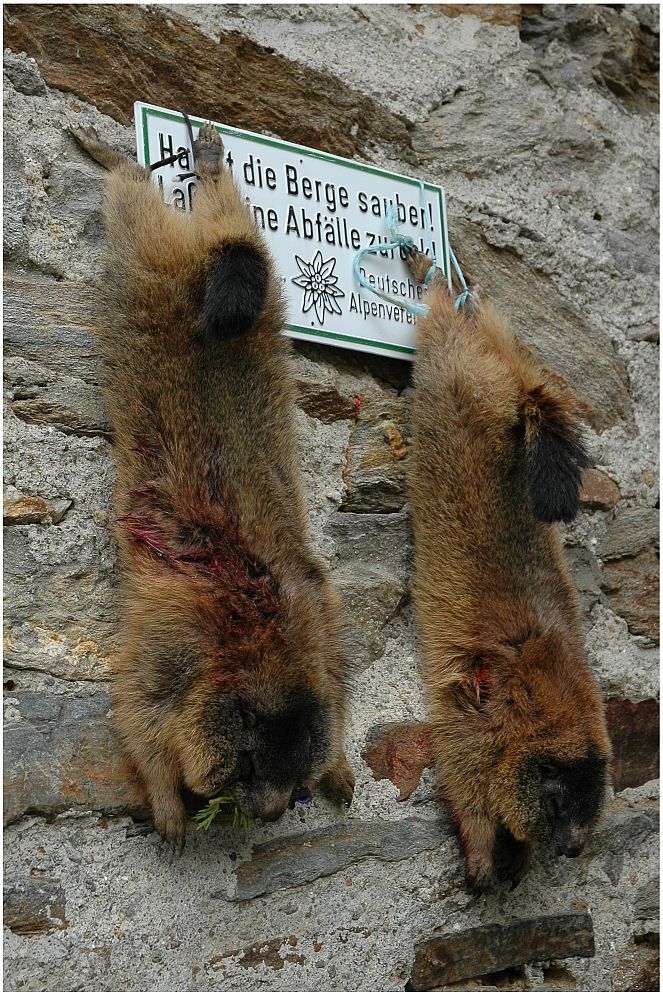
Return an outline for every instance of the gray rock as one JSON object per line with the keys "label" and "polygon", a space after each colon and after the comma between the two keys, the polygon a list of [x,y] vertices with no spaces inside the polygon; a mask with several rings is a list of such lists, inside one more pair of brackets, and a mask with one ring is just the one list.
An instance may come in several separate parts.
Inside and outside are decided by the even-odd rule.
{"label": "gray rock", "polygon": [[383,821],[359,822],[353,820],[316,833],[302,834],[255,846],[250,860],[238,865],[236,872],[237,883],[234,893],[220,892],[212,897],[243,901],[278,890],[295,887],[337,873],[364,859],[373,858],[388,862],[404,860],[421,852],[438,848],[451,834],[450,826],[441,822],[412,817],[392,822]]}
{"label": "gray rock", "polygon": [[4,182],[3,199],[3,240],[5,258],[9,260],[23,260],[27,252],[28,239],[25,221],[28,208],[28,188],[25,173],[25,164],[17,139],[9,132],[4,137],[3,162],[3,178]]}
{"label": "gray rock", "polygon": [[34,877],[22,877],[11,875],[5,878],[3,892],[3,924],[15,934],[32,937],[67,928],[65,895],[61,880],[40,874]]}
{"label": "gray rock", "polygon": [[629,329],[627,333],[629,340],[636,342],[645,342],[658,343],[660,338],[660,329],[658,325],[653,323],[647,323],[633,326]]}
{"label": "gray rock", "polygon": [[23,421],[35,424],[50,425],[67,434],[111,437],[111,429],[98,387],[87,383],[83,379],[52,371],[46,367],[17,356],[10,356],[5,361],[5,388],[14,414]]}
{"label": "gray rock", "polygon": [[353,660],[363,669],[383,654],[386,644],[388,623],[397,615],[409,598],[409,585],[408,578],[411,537],[407,510],[391,514],[379,514],[343,512],[332,515],[327,522],[323,532],[335,542],[332,581],[341,593],[345,620],[348,624],[348,640]]}
{"label": "gray rock", "polygon": [[639,917],[645,920],[655,919],[659,916],[660,910],[660,876],[656,875],[638,886],[633,900],[634,910]]}
{"label": "gray rock", "polygon": [[658,833],[659,825],[658,806],[645,803],[633,808],[614,807],[609,813],[590,840],[589,847],[589,856],[607,852],[619,855],[635,850],[638,846]]}
{"label": "gray rock", "polygon": [[495,923],[435,937],[416,947],[412,975],[407,987],[411,991],[429,991],[470,978],[493,974],[519,965],[575,957],[592,957],[596,954],[592,919],[588,914],[569,912],[506,924]]}
{"label": "gray rock", "polygon": [[405,398],[386,395],[381,398],[368,398],[363,401],[357,422],[351,433],[345,470],[343,474],[346,490],[341,510],[355,512],[395,512],[400,510],[406,502],[406,481],[409,441],[409,404]]}
{"label": "gray rock", "polygon": [[31,96],[45,96],[48,91],[41,75],[36,60],[22,53],[17,54],[5,49],[3,63],[3,72],[15,89],[24,94]]}
{"label": "gray rock", "polygon": [[50,202],[50,209],[55,217],[76,221],[82,233],[91,234],[99,238],[102,234],[102,211],[105,177],[96,166],[76,162],[56,161],[51,168],[47,186]]}
{"label": "gray rock", "polygon": [[387,636],[384,628],[396,616],[407,600],[407,582],[386,567],[368,565],[359,561],[341,567],[333,572],[332,581],[341,595],[344,619],[348,627],[348,642],[353,662],[363,670],[384,653]]}
{"label": "gray rock", "polygon": [[657,510],[641,507],[619,509],[613,518],[608,521],[606,535],[599,543],[597,547],[597,555],[605,560],[617,559],[621,557],[634,556],[649,545],[658,541],[659,531],[659,516]]}
{"label": "gray rock", "polygon": [[111,812],[144,811],[144,802],[136,780],[123,760],[112,734],[108,718],[110,703],[107,689],[98,687],[86,697],[76,698],[24,691],[12,692],[5,696],[6,713],[4,743],[4,824],[12,822],[28,812],[51,816],[72,809]]}
{"label": "gray rock", "polygon": [[336,547],[336,555],[341,564],[352,564],[358,561],[374,566],[388,567],[393,573],[404,576],[408,571],[412,540],[408,512],[405,508],[399,512],[388,514],[377,514],[344,512],[332,514],[325,525],[325,534],[334,540]]}
{"label": "gray rock", "polygon": [[572,573],[573,580],[580,595],[583,614],[588,618],[594,605],[603,599],[600,583],[600,568],[595,556],[585,547],[571,547],[565,549],[566,558]]}
{"label": "gray rock", "polygon": [[99,385],[101,372],[101,358],[93,332],[97,302],[94,290],[87,285],[49,280],[27,280],[10,278],[5,281],[4,315],[5,325],[5,355],[21,357],[43,366],[58,374],[78,378],[88,384]]}

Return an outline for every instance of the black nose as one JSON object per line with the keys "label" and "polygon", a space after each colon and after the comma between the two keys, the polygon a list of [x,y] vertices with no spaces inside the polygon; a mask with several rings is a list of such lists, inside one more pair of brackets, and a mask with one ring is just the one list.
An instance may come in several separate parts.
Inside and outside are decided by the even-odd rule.
{"label": "black nose", "polygon": [[572,843],[574,844],[562,845],[557,848],[558,857],[562,855],[572,858],[579,856],[582,852],[584,848],[584,844],[580,843]]}

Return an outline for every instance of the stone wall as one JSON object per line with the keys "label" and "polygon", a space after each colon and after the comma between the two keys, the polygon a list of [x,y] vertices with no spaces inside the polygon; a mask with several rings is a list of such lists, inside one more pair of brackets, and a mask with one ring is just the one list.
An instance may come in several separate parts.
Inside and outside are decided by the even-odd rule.
{"label": "stone wall", "polygon": [[[655,990],[658,935],[658,665],[657,266],[658,12],[655,5],[561,6],[530,5],[218,5],[5,7],[5,662],[6,980],[14,990],[561,990]],[[133,99],[155,102],[440,182],[447,190],[452,243],[469,277],[502,308],[520,333],[585,401],[588,444],[596,467],[585,475],[582,515],[565,532],[568,555],[582,597],[589,659],[604,689],[615,750],[615,797],[591,844],[578,860],[540,858],[518,890],[474,898],[464,890],[460,849],[436,795],[419,681],[409,591],[409,534],[405,485],[409,455],[410,366],[307,344],[295,347],[302,454],[315,544],[341,590],[360,669],[348,749],[358,777],[355,800],[346,818],[321,799],[247,835],[219,825],[190,837],[184,856],[173,866],[146,825],[141,790],[119,757],[108,730],[108,666],[117,644],[115,551],[108,532],[113,472],[110,431],[99,393],[100,365],[94,337],[94,289],[101,248],[102,171],[77,149],[66,131],[71,124],[93,124],[117,147],[131,153]]]}

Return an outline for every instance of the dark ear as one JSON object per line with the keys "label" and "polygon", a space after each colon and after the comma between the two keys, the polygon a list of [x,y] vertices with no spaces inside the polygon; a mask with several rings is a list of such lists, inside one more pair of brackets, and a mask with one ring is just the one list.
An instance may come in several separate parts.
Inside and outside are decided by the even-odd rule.
{"label": "dark ear", "polygon": [[579,511],[579,497],[581,481],[581,469],[589,465],[587,454],[579,439],[561,426],[556,430],[543,425],[528,447],[527,458],[527,481],[532,513],[540,520],[548,523],[556,521],[571,522]]}
{"label": "dark ear", "polygon": [[552,376],[523,393],[521,407],[528,489],[532,513],[540,520],[548,523],[556,521],[571,521],[576,516],[579,506],[579,495],[581,480],[581,469],[589,465],[587,454],[582,444],[577,423],[576,403],[571,392],[554,382]]}
{"label": "dark ear", "polygon": [[221,247],[214,253],[207,271],[205,293],[201,316],[201,322],[205,333],[210,339],[224,340],[248,333],[253,329],[264,306],[268,284],[268,272],[265,260],[255,247],[247,244],[239,243]]}

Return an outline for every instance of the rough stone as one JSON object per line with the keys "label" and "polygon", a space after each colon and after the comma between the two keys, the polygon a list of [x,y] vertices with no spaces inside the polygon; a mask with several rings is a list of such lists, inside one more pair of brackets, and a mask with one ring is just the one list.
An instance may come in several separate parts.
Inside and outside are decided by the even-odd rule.
{"label": "rough stone", "polygon": [[[353,92],[331,74],[307,70],[236,34],[220,34],[216,45],[185,19],[156,7],[106,6],[96,8],[47,5],[19,5],[5,11],[5,44],[15,51],[25,51],[35,58],[45,81],[52,87],[72,93],[126,125],[133,121],[133,104],[138,93],[143,101],[173,108],[195,107],[199,115],[258,132],[278,133],[281,138],[352,158],[374,141],[392,143],[396,152],[408,156],[411,143],[404,123],[363,94]],[[119,75],[115,70],[119,64],[124,68]]]}
{"label": "rough stone", "polygon": [[602,6],[595,8],[589,5],[573,5],[563,9],[560,16],[550,7],[544,6],[524,17],[520,36],[537,47],[544,47],[556,42],[564,41],[578,58],[583,58],[587,72],[606,92],[631,101],[640,97],[646,100],[655,98],[656,88],[653,78],[658,67],[655,37],[651,29],[645,31],[636,18],[621,17],[617,12]]}
{"label": "rough stone", "polygon": [[389,862],[404,860],[420,852],[435,849],[449,837],[451,829],[443,822],[412,817],[392,822],[378,820],[367,822],[353,821],[310,834],[302,834],[255,846],[250,860],[240,864],[236,871],[236,888],[234,892],[221,892],[213,897],[237,901],[244,901],[285,888],[292,888],[337,873],[362,860],[373,858]]}
{"label": "rough stone", "polygon": [[24,224],[28,207],[28,188],[25,176],[25,163],[17,139],[11,134],[6,134],[4,138],[3,157],[3,238],[4,257],[8,260],[24,258],[27,251],[27,232]]}
{"label": "rough stone", "polygon": [[623,952],[620,956],[613,975],[613,990],[619,992],[655,992],[660,990],[660,955],[657,946],[653,947],[648,944],[634,944],[631,948]]}
{"label": "rough stone", "polygon": [[658,554],[650,549],[635,556],[622,559],[609,563],[604,569],[601,582],[611,608],[626,621],[630,632],[658,643],[660,633],[659,586],[660,575]]}
{"label": "rough stone", "polygon": [[648,324],[637,325],[630,328],[627,333],[629,340],[637,342],[645,342],[658,343],[660,339],[660,326],[653,323],[646,323]]}
{"label": "rough stone", "polygon": [[37,496],[23,495],[16,492],[10,496],[5,496],[3,500],[3,522],[4,526],[13,525],[44,524],[58,524],[72,505],[72,501],[64,499],[57,499],[49,501]]}
{"label": "rough stone", "polygon": [[406,582],[387,568],[356,562],[337,568],[332,575],[333,583],[341,594],[343,614],[347,627],[347,633],[353,661],[359,668],[364,668],[383,655],[387,638],[386,627],[397,615],[403,606],[407,596]]}
{"label": "rough stone", "polygon": [[300,382],[298,386],[299,390],[298,405],[311,417],[316,418],[328,424],[341,420],[354,420],[357,410],[354,398],[344,398],[335,387],[328,387]]}
{"label": "rough stone", "polygon": [[50,209],[55,217],[76,221],[81,232],[101,238],[102,233],[102,211],[105,176],[97,167],[86,163],[70,162],[53,162],[48,179],[46,189],[51,202]]}
{"label": "rough stone", "polygon": [[[107,678],[109,664],[117,645],[117,605],[112,585],[116,568],[106,513],[83,497],[78,495],[57,528],[57,537],[50,539],[51,530],[39,525],[16,525],[5,530],[4,548],[7,559],[4,578],[7,602],[5,614],[5,663],[18,669],[47,673],[73,680]],[[55,500],[73,501],[65,479],[54,485],[63,488]],[[31,490],[31,475],[15,479],[21,493]],[[100,520],[82,525],[91,509]],[[88,541],[81,546],[81,529]],[[84,459],[84,451],[73,455]]]}
{"label": "rough stone", "polygon": [[335,555],[339,563],[351,565],[357,562],[386,567],[395,575],[404,579],[407,575],[410,562],[412,540],[408,513],[405,508],[398,512],[382,514],[378,513],[356,513],[345,511],[332,514],[325,523],[325,534],[331,538],[335,545]]}
{"label": "rough stone", "polygon": [[35,867],[36,875],[25,878],[12,875],[5,878],[3,893],[3,924],[16,934],[32,937],[67,928],[65,895],[61,881],[39,872]]}
{"label": "rough stone", "polygon": [[363,512],[396,512],[405,505],[409,439],[409,427],[408,423],[409,405],[405,398],[385,396],[363,400],[357,422],[350,436],[346,466],[343,474],[346,490],[342,506],[342,511]]}
{"label": "rough stone", "polygon": [[596,954],[592,918],[588,914],[570,912],[551,916],[545,916],[513,923],[485,925],[462,931],[443,934],[417,946],[411,977],[406,990],[417,991],[428,991],[469,978],[490,974],[523,964],[577,957],[592,957]]}
{"label": "rough stone", "polygon": [[4,313],[5,356],[13,357],[17,356],[47,368],[52,373],[78,379],[89,385],[98,386],[101,375],[101,360],[98,347],[93,334],[97,309],[96,295],[93,289],[85,285],[49,280],[31,280],[10,278],[5,280]]}
{"label": "rough stone", "polygon": [[580,498],[582,506],[590,510],[597,510],[609,511],[617,504],[621,496],[618,485],[605,474],[598,470],[590,468],[583,471]]}
{"label": "rough stone", "polygon": [[17,820],[26,813],[37,813],[50,816],[70,809],[103,811],[109,813],[144,812],[144,798],[138,782],[120,755],[109,726],[108,716],[110,705],[107,692],[99,687],[91,696],[71,699],[25,691],[5,693],[4,776],[4,824]]}
{"label": "rough stone", "polygon": [[596,558],[591,551],[585,547],[573,547],[564,549],[574,582],[580,596],[581,606],[583,614],[587,620],[591,619],[592,608],[603,598],[601,590],[601,571]]}
{"label": "rough stone", "polygon": [[409,598],[408,575],[411,539],[407,511],[403,511],[391,514],[379,514],[344,512],[331,515],[325,526],[325,534],[334,543],[334,551],[332,581],[341,594],[344,614],[348,627],[348,641],[354,663],[362,669],[383,654],[388,636],[389,623],[397,616]]}
{"label": "rough stone", "polygon": [[657,874],[637,888],[633,901],[634,911],[642,920],[650,920],[658,917],[660,910],[660,875]]}
{"label": "rough stone", "polygon": [[606,704],[606,715],[609,733],[613,748],[613,783],[616,791],[620,791],[627,787],[635,787],[659,777],[659,702],[652,699],[637,702],[611,699]]}
{"label": "rough stone", "polygon": [[641,507],[632,507],[618,510],[613,518],[608,521],[605,537],[597,544],[597,555],[605,560],[611,560],[623,557],[634,556],[651,544],[657,543],[659,532],[659,516],[657,510]]}
{"label": "rough stone", "polygon": [[20,92],[30,96],[44,96],[48,93],[46,86],[40,74],[36,61],[31,58],[23,58],[10,51],[6,50],[4,54],[3,67],[3,72],[11,84]]}
{"label": "rough stone", "polygon": [[100,435],[110,439],[111,429],[98,388],[78,377],[57,373],[41,365],[16,356],[10,356],[5,361],[5,391],[15,415],[23,421],[35,424],[50,425],[64,433],[85,436]]}
{"label": "rough stone", "polygon": [[406,801],[418,785],[424,770],[435,765],[428,725],[424,723],[387,723],[372,727],[369,731],[362,755],[376,779],[389,779],[399,790],[399,801]]}
{"label": "rough stone", "polygon": [[[628,790],[619,794],[588,843],[590,855],[614,855],[620,860],[619,869],[623,869],[624,855],[636,848],[653,833],[657,834],[659,827],[659,804],[648,797],[634,801],[628,799]],[[655,782],[648,782],[648,785],[642,786],[645,790]],[[632,897],[632,885],[629,891],[629,901]],[[608,867],[611,861],[605,861]]]}
{"label": "rough stone", "polygon": [[447,16],[454,17],[461,15],[473,16],[487,22],[505,26],[519,26],[521,22],[523,13],[523,4],[498,3],[500,4],[435,4],[431,5]]}

